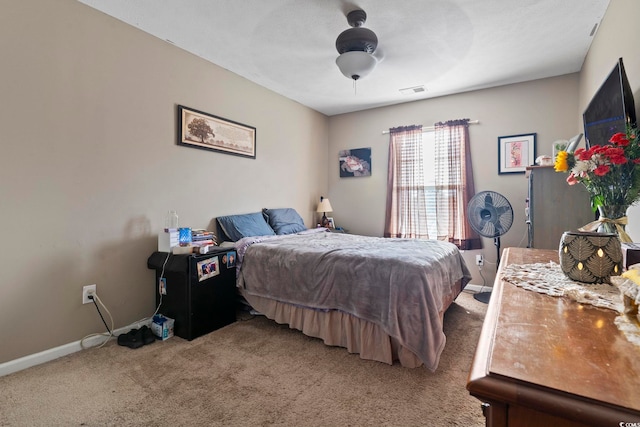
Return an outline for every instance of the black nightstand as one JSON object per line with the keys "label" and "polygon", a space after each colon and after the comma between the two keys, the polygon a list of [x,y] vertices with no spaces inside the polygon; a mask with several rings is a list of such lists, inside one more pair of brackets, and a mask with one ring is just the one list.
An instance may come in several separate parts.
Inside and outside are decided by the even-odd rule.
{"label": "black nightstand", "polygon": [[[148,268],[156,271],[155,291],[157,304],[162,303],[158,312],[175,320],[174,335],[190,340],[220,328],[236,321],[236,271],[235,267],[236,253],[234,249],[229,249],[219,249],[203,255],[170,255],[165,252],[154,252],[148,259]],[[166,294],[160,295],[160,288],[164,287]],[[160,286],[161,273],[165,283]],[[165,260],[164,273],[162,271]]]}

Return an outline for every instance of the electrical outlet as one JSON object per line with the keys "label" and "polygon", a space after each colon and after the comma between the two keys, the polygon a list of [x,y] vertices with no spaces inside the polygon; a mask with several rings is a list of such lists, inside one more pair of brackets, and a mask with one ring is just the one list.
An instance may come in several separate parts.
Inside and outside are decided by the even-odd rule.
{"label": "electrical outlet", "polygon": [[89,299],[89,295],[95,295],[96,293],[96,289],[97,285],[95,284],[91,284],[93,285],[87,285],[83,287],[82,294],[82,303],[84,304],[88,304],[93,302],[93,300]]}
{"label": "electrical outlet", "polygon": [[479,266],[483,266],[484,264],[484,259],[482,254],[478,254],[477,256],[476,254],[476,265]]}

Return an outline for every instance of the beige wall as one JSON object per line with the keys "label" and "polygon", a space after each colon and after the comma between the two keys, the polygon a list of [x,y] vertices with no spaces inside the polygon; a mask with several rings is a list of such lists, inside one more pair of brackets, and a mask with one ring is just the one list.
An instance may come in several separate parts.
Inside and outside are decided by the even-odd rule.
{"label": "beige wall", "polygon": [[[166,210],[177,209],[181,225],[205,228],[218,215],[257,211],[264,207],[295,207],[310,227],[314,222],[315,202],[328,189],[327,168],[328,118],[75,1],[24,0],[3,3],[0,19],[0,52],[2,59],[0,86],[0,191],[2,231],[2,262],[0,270],[0,363],[78,340],[90,333],[105,331],[94,305],[81,305],[81,287],[96,282],[98,294],[113,315],[118,328],[152,314],[155,308],[153,272],[146,267],[146,259],[157,247],[157,232],[163,227]],[[176,104],[181,104],[257,127],[257,160],[176,146]]]}
{"label": "beige wall", "polygon": [[[640,3],[635,0],[612,0],[581,73],[333,117],[323,116],[72,0],[44,1],[26,0],[4,3],[0,21],[0,52],[3,58],[0,85],[0,196],[4,237],[0,277],[0,363],[78,340],[87,334],[105,330],[93,306],[80,304],[82,285],[98,283],[98,294],[115,316],[116,327],[122,327],[154,312],[153,272],[146,269],[146,259],[156,246],[156,234],[168,209],[178,209],[182,225],[208,227],[213,216],[253,211],[266,207],[293,206],[302,213],[308,225],[314,224],[314,208],[320,195],[330,196],[336,223],[357,233],[381,235],[383,227],[388,136],[380,132],[394,126],[467,117],[482,122],[470,128],[477,190],[495,190],[507,196],[515,209],[515,225],[502,239],[502,246],[525,246],[524,207],[527,183],[523,175],[497,175],[497,136],[538,132],[538,154],[549,153],[552,140],[570,137],[582,129],[580,113],[619,56],[623,56],[635,97],[640,101],[640,58],[634,54],[640,30],[628,17],[640,15]],[[257,160],[252,160],[176,146],[176,103],[185,105],[257,127]],[[372,147],[373,177],[339,179],[337,152],[343,148]],[[475,250],[464,254],[474,275],[473,283],[483,283],[473,263]],[[485,238],[485,258],[495,260],[493,242]],[[493,282],[493,266],[487,265],[487,285]],[[640,229],[639,213],[629,229]]]}
{"label": "beige wall", "polygon": [[[386,178],[389,135],[382,135],[382,131],[400,125],[420,124],[429,125],[439,121],[461,118],[479,120],[480,124],[470,126],[471,147],[476,191],[493,190],[505,195],[514,209],[514,225],[501,239],[501,247],[526,246],[525,203],[527,195],[527,182],[524,174],[498,175],[498,136],[531,133],[537,133],[537,154],[551,154],[551,143],[558,139],[567,139],[579,132],[575,119],[578,101],[578,74],[572,74],[559,77],[483,90],[338,116],[330,117],[329,170],[330,198],[336,223],[356,233],[381,236],[383,232],[386,195]],[[372,147],[372,176],[364,178],[339,178],[338,153],[342,148]],[[496,250],[492,239],[483,239],[486,247],[481,251],[467,251],[464,256],[472,271],[474,284],[482,284],[483,280],[475,266],[475,254],[483,253],[488,262],[483,270],[487,284],[492,284],[495,273]]]}
{"label": "beige wall", "polygon": [[[585,109],[594,94],[617,62],[618,58],[622,57],[629,82],[635,98],[636,116],[640,119],[640,56],[638,52],[638,43],[640,39],[640,28],[635,17],[640,16],[640,3],[636,0],[611,0],[610,4],[583,65],[580,81],[580,92],[579,109],[580,113]],[[628,232],[635,242],[640,241],[640,205],[635,205],[628,210],[629,221]],[[582,123],[581,114],[577,119]]]}

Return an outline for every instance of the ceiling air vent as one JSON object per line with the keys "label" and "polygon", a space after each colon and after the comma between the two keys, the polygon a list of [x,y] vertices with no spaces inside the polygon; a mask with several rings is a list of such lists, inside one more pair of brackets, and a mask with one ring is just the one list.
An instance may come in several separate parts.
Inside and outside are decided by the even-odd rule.
{"label": "ceiling air vent", "polygon": [[420,85],[420,86],[405,88],[399,90],[402,94],[407,95],[415,94],[417,93],[426,92],[426,90],[424,86]]}

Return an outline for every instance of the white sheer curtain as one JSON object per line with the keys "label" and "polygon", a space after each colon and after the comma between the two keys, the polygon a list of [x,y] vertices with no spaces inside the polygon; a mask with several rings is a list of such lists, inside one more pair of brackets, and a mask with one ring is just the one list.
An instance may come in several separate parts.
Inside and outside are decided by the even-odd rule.
{"label": "white sheer curtain", "polygon": [[427,217],[427,207],[424,175],[422,129],[421,124],[390,129],[389,159],[388,164],[387,198],[384,237],[419,238],[429,239]]}
{"label": "white sheer curtain", "polygon": [[462,249],[482,249],[482,241],[469,225],[467,218],[467,204],[475,192],[471,164],[468,119],[461,119],[435,124],[433,143],[425,147],[422,125],[414,125],[390,129],[387,195],[384,236],[392,237],[445,240],[455,244]]}
{"label": "white sheer curtain", "polygon": [[482,242],[478,234],[471,228],[467,219],[467,205],[475,193],[470,151],[469,124],[469,119],[461,119],[438,123],[435,126],[435,160],[436,212],[438,235],[455,244],[461,249],[468,250],[482,248]]}

